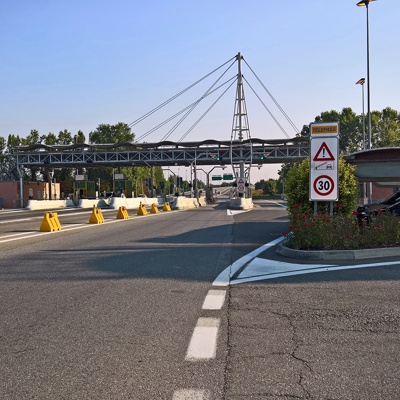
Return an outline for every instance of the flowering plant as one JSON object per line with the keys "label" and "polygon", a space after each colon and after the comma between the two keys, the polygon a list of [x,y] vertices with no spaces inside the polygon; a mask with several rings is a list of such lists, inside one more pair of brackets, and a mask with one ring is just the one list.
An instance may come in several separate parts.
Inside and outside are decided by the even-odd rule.
{"label": "flowering plant", "polygon": [[354,215],[328,214],[321,214],[313,215],[308,212],[302,213],[300,205],[295,205],[293,211],[290,215],[289,233],[285,235],[286,239],[286,246],[296,249],[309,250],[334,250],[355,249],[400,246],[400,230],[399,219],[387,213],[379,214],[369,221],[363,221],[360,225]]}

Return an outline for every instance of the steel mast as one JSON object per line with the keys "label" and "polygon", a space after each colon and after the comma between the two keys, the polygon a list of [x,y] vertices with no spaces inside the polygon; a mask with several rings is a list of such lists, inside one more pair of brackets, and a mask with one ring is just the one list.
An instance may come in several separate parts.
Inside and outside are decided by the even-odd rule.
{"label": "steel mast", "polygon": [[[245,182],[250,183],[250,172],[252,161],[252,151],[249,153],[251,154],[250,159],[246,160],[243,159],[243,140],[246,135],[246,139],[250,139],[250,133],[243,85],[242,62],[242,55],[240,51],[236,56],[238,63],[238,68],[237,87],[235,109],[232,127],[231,144],[231,154],[234,147],[236,148],[240,146],[241,161],[237,164],[233,164],[231,160],[233,170],[235,174],[236,181],[243,178]],[[249,197],[247,191],[246,189],[242,194],[247,194],[245,197]],[[246,169],[245,167],[246,161],[249,165]],[[252,146],[251,142],[247,146],[253,147]],[[239,188],[237,190],[240,194]]]}

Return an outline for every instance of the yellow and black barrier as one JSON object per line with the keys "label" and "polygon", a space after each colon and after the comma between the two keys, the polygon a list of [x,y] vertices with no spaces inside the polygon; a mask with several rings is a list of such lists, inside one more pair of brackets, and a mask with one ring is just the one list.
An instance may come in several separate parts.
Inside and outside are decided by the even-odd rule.
{"label": "yellow and black barrier", "polygon": [[89,223],[93,224],[97,224],[104,223],[104,218],[101,209],[94,206],[93,209],[92,213],[89,220]]}
{"label": "yellow and black barrier", "polygon": [[153,203],[150,211],[152,213],[156,213],[160,212],[158,210],[157,204]]}
{"label": "yellow and black barrier", "polygon": [[120,206],[117,215],[116,219],[128,219],[129,217],[128,212],[125,206]]}
{"label": "yellow and black barrier", "polygon": [[58,230],[61,230],[61,225],[58,219],[58,214],[55,212],[46,212],[44,215],[44,219],[43,219],[40,227],[40,231],[43,232],[50,232]]}
{"label": "yellow and black barrier", "polygon": [[141,203],[140,202],[139,208],[137,214],[139,216],[143,216],[148,214],[145,206]]}
{"label": "yellow and black barrier", "polygon": [[169,202],[165,202],[163,207],[163,211],[171,211],[170,203]]}

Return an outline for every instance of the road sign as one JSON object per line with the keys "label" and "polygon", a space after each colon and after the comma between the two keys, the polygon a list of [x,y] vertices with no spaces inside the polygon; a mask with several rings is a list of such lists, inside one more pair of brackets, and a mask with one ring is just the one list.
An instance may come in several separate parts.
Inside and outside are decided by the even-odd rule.
{"label": "road sign", "polygon": [[220,175],[213,175],[212,178],[213,182],[215,180],[222,180],[222,176]]}
{"label": "road sign", "polygon": [[245,190],[245,183],[246,183],[245,179],[241,177],[242,178],[238,178],[237,183],[237,190],[239,193],[243,193]]}
{"label": "road sign", "polygon": [[223,180],[233,180],[233,174],[224,174],[223,176]]}
{"label": "road sign", "polygon": [[338,136],[339,134],[339,123],[337,122],[329,122],[327,123],[314,123],[310,125],[310,131],[311,137]]}
{"label": "road sign", "polygon": [[314,179],[313,186],[315,187],[313,188],[316,193],[320,196],[324,197],[330,195],[334,190],[336,185],[335,184],[334,180],[330,176],[326,175],[321,175]]}
{"label": "road sign", "polygon": [[313,159],[313,161],[334,161],[335,159],[330,149],[326,143],[326,141],[323,141]]}
{"label": "road sign", "polygon": [[319,123],[317,124],[311,124],[310,129],[311,133],[310,156],[310,201],[338,201],[338,143],[339,123]]}

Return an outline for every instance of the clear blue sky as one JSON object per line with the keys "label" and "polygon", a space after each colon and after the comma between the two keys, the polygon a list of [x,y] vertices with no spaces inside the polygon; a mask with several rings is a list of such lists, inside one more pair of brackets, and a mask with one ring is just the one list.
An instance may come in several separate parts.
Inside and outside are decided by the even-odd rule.
{"label": "clear blue sky", "polygon": [[[2,1],[0,59],[0,137],[15,134],[25,137],[33,128],[44,134],[67,129],[74,134],[81,129],[86,136],[101,123],[113,124],[120,121],[130,123],[224,63],[240,52],[248,63],[299,129],[313,121],[322,111],[338,110],[348,106],[360,114],[362,106],[361,87],[354,83],[366,74],[366,8],[357,7],[354,0],[323,1],[319,0],[289,1],[251,0],[247,2],[233,0],[171,1],[106,0],[51,0]],[[371,110],[381,110],[388,106],[400,111],[399,55],[400,31],[400,5],[398,0],[379,0],[369,5],[370,38]],[[192,140],[212,138],[230,140],[235,92],[232,88],[185,140]],[[245,84],[251,136],[255,138],[281,138],[285,136]],[[180,105],[173,106],[132,129],[138,137],[199,97],[219,76],[215,75],[191,98],[182,99]],[[276,109],[264,91],[257,87],[256,91],[291,137],[295,132]],[[160,140],[169,129],[165,129],[146,138],[148,142]],[[243,72],[255,88],[256,81],[245,65]],[[185,129],[171,135],[170,140],[179,140]],[[233,67],[226,77],[232,76],[238,72]],[[270,177],[268,170],[264,170],[262,178]],[[191,119],[190,126],[198,118],[197,114]],[[210,100],[200,113],[212,104]]]}

